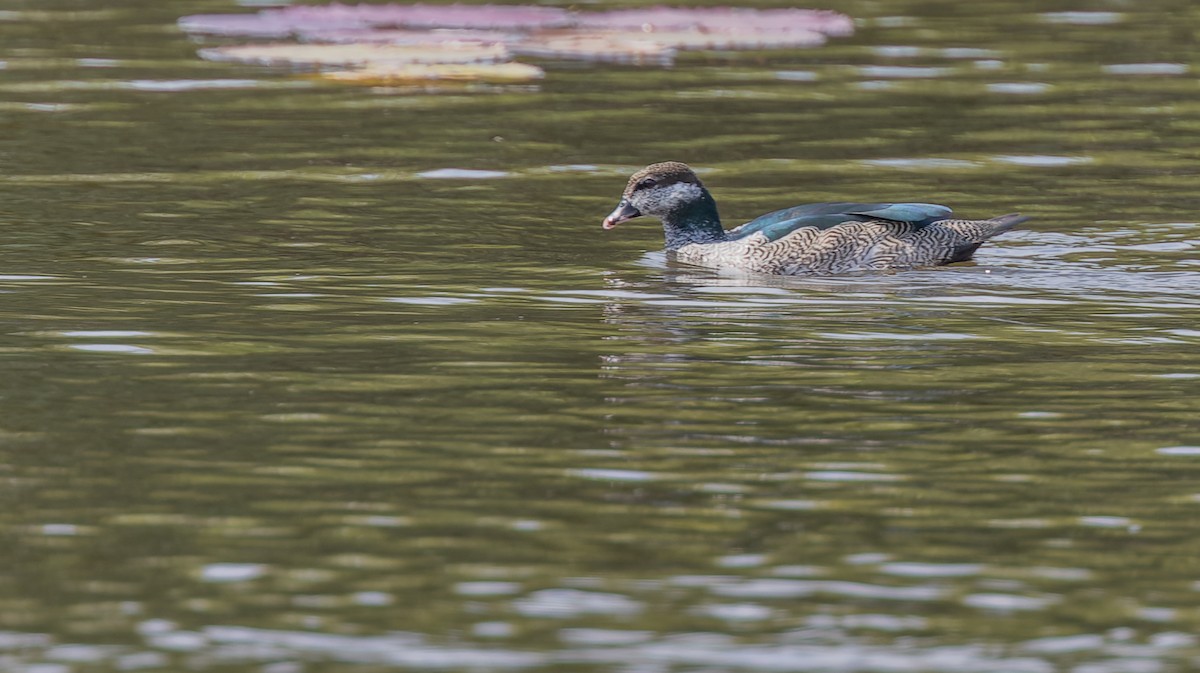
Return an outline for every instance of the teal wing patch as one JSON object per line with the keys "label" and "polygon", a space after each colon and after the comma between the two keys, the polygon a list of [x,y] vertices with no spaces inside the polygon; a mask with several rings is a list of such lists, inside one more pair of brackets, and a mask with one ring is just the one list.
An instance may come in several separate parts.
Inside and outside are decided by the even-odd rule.
{"label": "teal wing patch", "polygon": [[926,224],[949,217],[952,213],[952,209],[944,205],[921,203],[897,203],[895,204],[886,204],[881,208],[859,210],[851,213],[886,220],[919,224]]}
{"label": "teal wing patch", "polygon": [[948,217],[953,211],[944,205],[920,203],[866,203],[832,202],[801,205],[765,214],[730,231],[729,235],[735,239],[761,232],[771,241],[777,240],[802,227],[816,227],[824,229],[849,221],[885,220],[910,223],[922,226]]}

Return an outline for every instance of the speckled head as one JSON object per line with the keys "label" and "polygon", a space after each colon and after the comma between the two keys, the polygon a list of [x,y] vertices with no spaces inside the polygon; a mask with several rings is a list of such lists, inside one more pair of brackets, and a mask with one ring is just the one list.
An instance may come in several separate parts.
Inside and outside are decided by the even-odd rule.
{"label": "speckled head", "polygon": [[630,198],[636,190],[659,186],[668,186],[675,183],[686,183],[700,186],[700,181],[691,168],[685,164],[680,162],[670,161],[652,164],[646,167],[632,175],[623,194],[624,198]]}
{"label": "speckled head", "polygon": [[611,229],[621,222],[646,215],[662,217],[706,196],[703,185],[690,167],[680,162],[662,162],[650,165],[632,175],[618,205],[602,224],[604,229]]}

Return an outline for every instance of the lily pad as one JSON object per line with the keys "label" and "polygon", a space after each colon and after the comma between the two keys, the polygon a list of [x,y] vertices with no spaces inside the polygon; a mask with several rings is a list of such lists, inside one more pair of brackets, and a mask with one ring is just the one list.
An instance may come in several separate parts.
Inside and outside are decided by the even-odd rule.
{"label": "lily pad", "polygon": [[365,28],[369,27],[355,17],[330,15],[319,25],[306,25],[287,15],[281,14],[281,10],[265,10],[256,14],[207,14],[186,16],[178,20],[177,25],[184,31],[191,34],[199,34],[264,38],[278,38],[290,36],[306,29],[338,29]]}
{"label": "lily pad", "polygon": [[677,50],[777,49],[821,45],[827,36],[852,34],[854,26],[850,17],[828,10],[658,7],[601,12],[576,12],[554,7],[523,5],[332,4],[328,5],[296,5],[249,14],[188,16],[179,20],[180,27],[192,33],[263,38],[296,37],[310,44],[271,44],[217,47],[200,50],[206,59],[277,65],[361,68],[354,72],[330,76],[348,81],[421,81],[429,79],[498,80],[539,78],[542,71],[508,63],[509,70],[427,70],[406,67],[415,64],[491,64],[508,60],[510,53],[549,58],[659,65],[670,65]]}
{"label": "lily pad", "polygon": [[783,33],[793,31],[816,32],[832,36],[843,36],[853,33],[854,23],[848,16],[829,10],[789,9],[760,10],[737,8],[680,8],[659,7],[647,9],[621,10],[597,13],[582,13],[578,15],[579,25],[594,28],[641,30],[645,32],[691,30],[719,33]]}
{"label": "lily pad", "polygon": [[[532,30],[566,26],[574,23],[575,17],[571,12],[560,8],[549,7],[512,5],[357,5],[359,12],[369,25],[379,26],[391,25],[409,27]],[[308,7],[310,11],[317,8]]]}
{"label": "lily pad", "polygon": [[408,30],[402,29],[344,28],[324,29],[304,31],[299,34],[301,39],[314,42],[345,44],[384,44],[405,45],[459,43],[493,44],[500,43],[509,43],[519,40],[522,36],[516,33],[486,30],[454,29]]}
{"label": "lily pad", "polygon": [[675,49],[671,46],[658,41],[627,37],[620,33],[608,32],[585,32],[563,31],[536,33],[510,46],[515,54],[537,57],[641,64],[669,65],[675,56]]}
{"label": "lily pad", "polygon": [[456,28],[530,30],[567,26],[574,22],[574,15],[562,8],[513,5],[433,5],[414,4],[354,5],[332,4],[320,6],[297,5],[278,9],[267,9],[254,14],[193,15],[181,18],[178,23],[185,32],[231,36],[277,37],[323,30],[375,28]]}
{"label": "lily pad", "polygon": [[333,44],[307,44],[273,43],[271,44],[231,46],[204,49],[199,52],[202,57],[213,61],[232,61],[267,65],[346,66],[384,64],[418,64],[485,63],[508,60],[508,49],[502,44],[449,43],[422,45]]}
{"label": "lily pad", "polygon": [[535,66],[520,63],[510,62],[490,64],[438,64],[430,65],[416,64],[383,66],[377,65],[355,70],[323,73],[322,78],[340,82],[370,86],[384,86],[432,81],[455,82],[478,82],[504,84],[529,82],[544,78],[544,70]]}
{"label": "lily pad", "polygon": [[[727,50],[750,49],[775,49],[817,46],[825,43],[826,37],[822,33],[804,30],[794,30],[774,32],[758,31],[739,32],[735,31],[722,32],[694,30],[660,30],[637,34],[635,40],[639,42],[651,42],[679,50]],[[605,32],[614,35],[628,35],[612,31]]]}

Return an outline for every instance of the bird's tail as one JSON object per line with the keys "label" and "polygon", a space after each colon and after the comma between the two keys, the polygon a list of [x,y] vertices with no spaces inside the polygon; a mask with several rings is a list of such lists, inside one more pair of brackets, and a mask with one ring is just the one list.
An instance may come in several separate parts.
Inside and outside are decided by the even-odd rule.
{"label": "bird's tail", "polygon": [[960,244],[952,248],[944,264],[969,260],[977,249],[988,239],[1008,231],[1032,218],[1016,213],[1012,213],[984,220],[970,221],[959,221],[965,228],[956,229],[963,238]]}
{"label": "bird's tail", "polygon": [[1030,217],[1022,215],[1018,213],[1012,213],[988,219],[988,221],[994,225],[990,235],[994,236],[1006,232],[1031,219]]}

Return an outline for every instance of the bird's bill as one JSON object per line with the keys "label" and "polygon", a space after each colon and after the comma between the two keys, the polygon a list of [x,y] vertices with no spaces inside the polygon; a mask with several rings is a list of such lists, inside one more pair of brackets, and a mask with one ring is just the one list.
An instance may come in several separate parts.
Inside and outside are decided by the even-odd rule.
{"label": "bird's bill", "polygon": [[622,199],[615,209],[603,220],[602,227],[607,230],[613,229],[619,223],[642,216],[642,214],[637,208],[630,204],[628,200]]}

